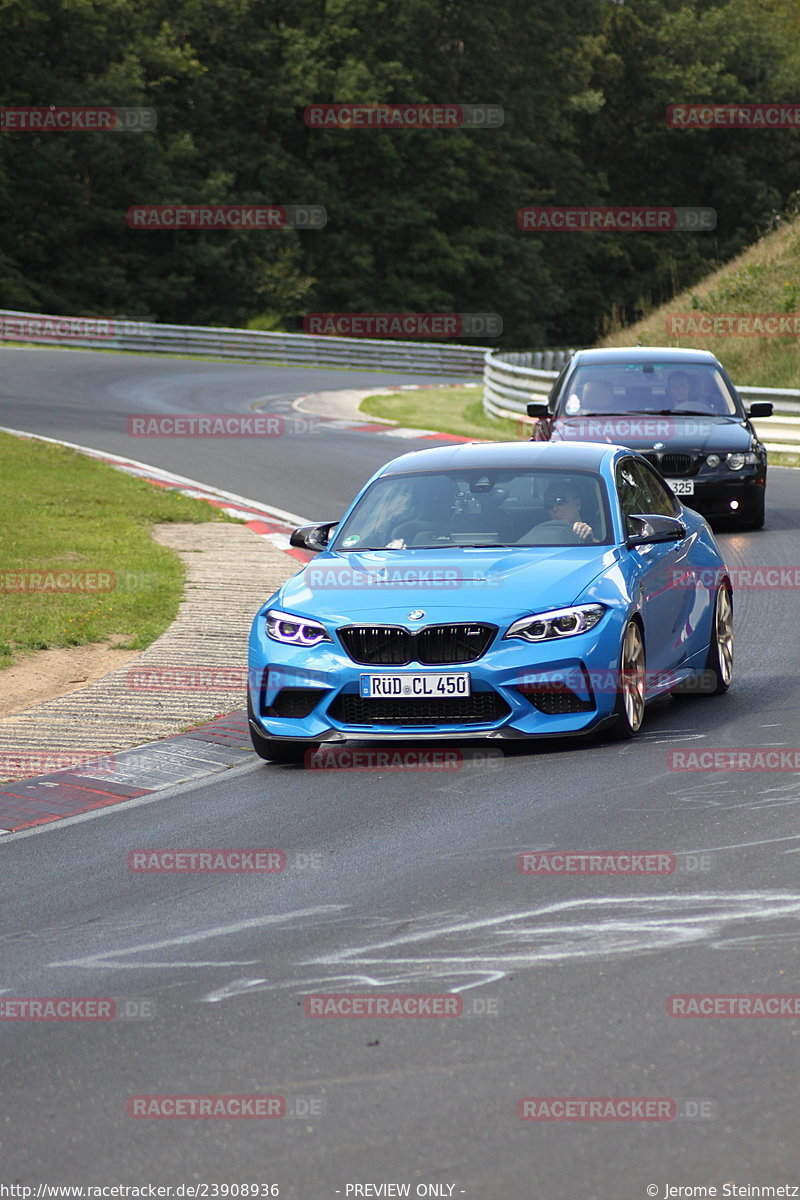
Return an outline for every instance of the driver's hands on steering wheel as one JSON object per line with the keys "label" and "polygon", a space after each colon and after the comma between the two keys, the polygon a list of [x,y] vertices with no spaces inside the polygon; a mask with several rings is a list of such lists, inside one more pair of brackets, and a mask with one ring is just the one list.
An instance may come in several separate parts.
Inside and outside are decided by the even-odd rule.
{"label": "driver's hands on steering wheel", "polygon": [[577,536],[583,540],[594,539],[593,531],[590,525],[585,522],[577,521],[572,526],[572,530]]}

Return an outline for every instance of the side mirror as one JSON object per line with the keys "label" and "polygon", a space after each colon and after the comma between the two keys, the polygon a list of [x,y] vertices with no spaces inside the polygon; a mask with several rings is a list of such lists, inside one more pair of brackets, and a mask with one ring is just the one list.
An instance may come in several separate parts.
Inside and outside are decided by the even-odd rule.
{"label": "side mirror", "polygon": [[325,550],[329,543],[332,533],[338,527],[339,521],[334,521],[305,525],[300,527],[292,532],[290,536],[290,546],[317,552]]}
{"label": "side mirror", "polygon": [[753,418],[765,418],[773,415],[773,403],[768,401],[759,401],[751,403],[747,411],[747,416]]}
{"label": "side mirror", "polygon": [[626,546],[630,548],[641,545],[682,540],[686,535],[686,528],[679,519],[663,515],[649,514],[651,515],[635,514],[626,519],[635,525],[635,529],[626,537]]}
{"label": "side mirror", "polygon": [[549,414],[549,408],[547,402],[536,402],[532,401],[527,403],[527,415],[530,417],[547,417]]}

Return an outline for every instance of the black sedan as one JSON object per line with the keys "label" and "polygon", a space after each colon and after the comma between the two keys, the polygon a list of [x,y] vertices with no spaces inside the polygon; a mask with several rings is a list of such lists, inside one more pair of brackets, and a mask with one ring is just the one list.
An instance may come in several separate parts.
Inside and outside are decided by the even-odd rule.
{"label": "black sedan", "polygon": [[625,445],[642,453],[658,470],[681,501],[711,519],[724,518],[742,528],[760,528],[764,525],[767,454],[749,418],[771,416],[771,402],[755,402],[746,409],[721,363],[708,351],[671,348],[638,347],[582,350],[574,354],[559,375],[546,402],[528,403],[528,415],[538,418],[532,440],[568,440],[597,441]]}

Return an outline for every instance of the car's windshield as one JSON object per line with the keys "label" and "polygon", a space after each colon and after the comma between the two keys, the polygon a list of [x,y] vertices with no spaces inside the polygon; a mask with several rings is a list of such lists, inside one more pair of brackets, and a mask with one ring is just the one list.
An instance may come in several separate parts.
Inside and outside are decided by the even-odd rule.
{"label": "car's windshield", "polygon": [[348,552],[378,549],[606,544],[612,540],[605,487],[599,475],[585,471],[568,472],[526,468],[493,468],[383,476],[371,485],[338,531],[332,550]]}
{"label": "car's windshield", "polygon": [[740,415],[733,397],[719,369],[714,364],[654,362],[588,365],[577,368],[565,387],[558,404],[558,416],[615,415],[634,413],[651,413],[677,415]]}

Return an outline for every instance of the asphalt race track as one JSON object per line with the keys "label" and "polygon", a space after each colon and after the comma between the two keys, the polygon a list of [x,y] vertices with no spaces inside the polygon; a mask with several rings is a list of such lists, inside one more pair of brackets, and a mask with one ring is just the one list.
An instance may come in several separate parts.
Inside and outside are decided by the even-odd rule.
{"label": "asphalt race track", "polygon": [[[798,1018],[681,1018],[667,1015],[667,998],[677,994],[797,994],[800,776],[797,771],[680,771],[669,768],[670,752],[761,747],[786,751],[800,748],[798,604],[795,589],[755,587],[736,592],[736,682],[725,698],[665,700],[652,708],[636,741],[539,744],[455,771],[314,771],[257,763],[105,813],[6,838],[0,845],[0,1001],[5,997],[112,997],[138,1016],[110,1021],[0,1021],[0,1157],[10,1182],[79,1184],[277,1183],[282,1197],[315,1199],[356,1194],[348,1184],[437,1185],[433,1195],[546,1200],[638,1200],[671,1186],[797,1185]],[[410,382],[393,375],[245,366],[75,352],[0,350],[0,424],[124,454],[312,518],[335,518],[375,466],[419,444],[340,428],[279,439],[130,439],[123,418],[134,413],[251,411],[288,412],[292,397],[316,390]],[[764,532],[719,536],[730,566],[800,566],[800,475],[772,469]],[[280,848],[288,868],[279,874],[147,874],[128,870],[128,852],[149,848]],[[308,993],[434,994],[460,997],[464,1014],[452,1018],[316,1019],[304,1013]],[[288,1115],[279,1119],[134,1119],[126,1114],[131,1096],[283,1095]],[[673,873],[649,876],[520,874],[517,855],[547,849],[675,854]],[[521,1121],[516,1106],[525,1097],[659,1097],[675,1101],[665,1121]]]}

